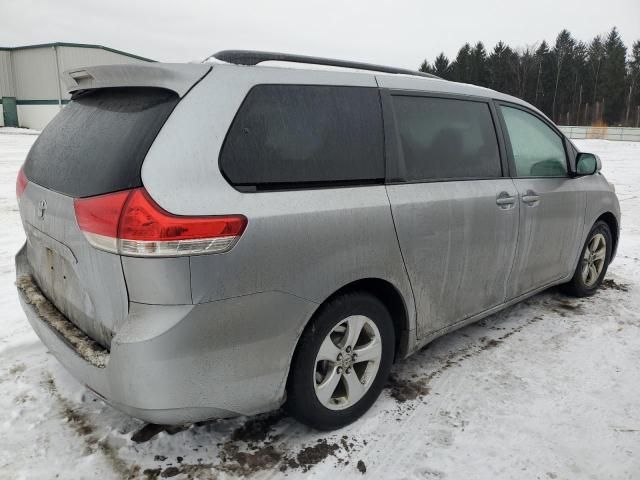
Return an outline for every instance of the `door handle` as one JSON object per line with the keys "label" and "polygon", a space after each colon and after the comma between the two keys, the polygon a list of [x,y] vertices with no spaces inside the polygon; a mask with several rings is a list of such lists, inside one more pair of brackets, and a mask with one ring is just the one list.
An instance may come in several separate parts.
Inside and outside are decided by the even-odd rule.
{"label": "door handle", "polygon": [[508,192],[504,191],[498,194],[496,198],[496,204],[502,207],[503,208],[507,208],[511,205],[515,204],[516,200],[515,196],[510,195]]}
{"label": "door handle", "polygon": [[540,201],[540,197],[537,193],[532,190],[528,190],[523,196],[522,194],[522,202],[523,202],[529,205],[533,205]]}

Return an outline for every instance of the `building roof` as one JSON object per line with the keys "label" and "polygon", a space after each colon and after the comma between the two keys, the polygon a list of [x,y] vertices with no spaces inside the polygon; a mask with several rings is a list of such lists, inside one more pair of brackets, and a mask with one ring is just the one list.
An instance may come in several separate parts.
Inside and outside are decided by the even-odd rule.
{"label": "building roof", "polygon": [[155,60],[119,50],[100,45],[63,42],[53,42],[51,43],[40,44],[11,47],[4,47],[0,46],[0,51],[10,51],[41,48],[52,47],[69,47],[84,48],[99,49],[144,61],[155,62]]}

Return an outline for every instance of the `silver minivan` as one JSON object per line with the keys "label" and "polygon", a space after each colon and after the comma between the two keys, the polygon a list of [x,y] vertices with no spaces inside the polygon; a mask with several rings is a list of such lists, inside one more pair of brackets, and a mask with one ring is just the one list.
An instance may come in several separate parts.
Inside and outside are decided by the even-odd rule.
{"label": "silver minivan", "polygon": [[[18,291],[28,319],[44,343],[77,379],[119,410],[152,423],[173,424],[264,412],[284,405],[295,418],[318,429],[334,429],[352,422],[370,407],[383,389],[392,365],[439,336],[484,317],[559,283],[571,295],[589,296],[599,288],[619,241],[620,209],[614,190],[601,173],[598,156],[580,152],[541,111],[520,100],[491,90],[388,67],[289,55],[225,50],[203,64],[153,64],[89,67],[64,73],[72,99],[42,132],[30,151],[17,180],[19,207],[27,239],[16,258]],[[306,68],[284,68],[282,62],[306,63]],[[275,59],[280,65],[260,65]]]}

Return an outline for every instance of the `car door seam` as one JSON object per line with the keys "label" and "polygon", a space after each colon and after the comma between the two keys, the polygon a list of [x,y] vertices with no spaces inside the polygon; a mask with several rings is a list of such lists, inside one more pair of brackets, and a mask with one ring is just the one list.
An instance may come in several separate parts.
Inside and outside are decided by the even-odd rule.
{"label": "car door seam", "polygon": [[519,261],[518,255],[519,251],[521,236],[521,206],[519,201],[518,203],[519,193],[515,180],[511,176],[511,184],[515,191],[516,200],[513,207],[517,207],[516,241],[514,249],[514,253],[504,290],[504,296],[503,303],[508,302],[509,300],[509,287],[511,283],[516,262]]}
{"label": "car door seam", "polygon": [[[407,264],[404,253],[401,246],[399,238],[398,231],[395,220],[394,216],[391,202],[387,188],[386,184],[384,187],[385,194],[387,198],[389,210],[390,215],[393,227],[397,245],[402,260],[403,268],[411,293],[413,300],[413,314],[415,321],[415,331],[419,333],[418,322],[417,309],[416,298],[412,282],[408,272]],[[411,328],[411,325],[408,326]]]}

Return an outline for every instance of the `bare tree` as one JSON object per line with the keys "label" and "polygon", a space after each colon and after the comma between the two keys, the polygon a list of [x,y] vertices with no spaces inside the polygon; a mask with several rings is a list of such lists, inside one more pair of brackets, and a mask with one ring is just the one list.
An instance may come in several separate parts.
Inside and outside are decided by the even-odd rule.
{"label": "bare tree", "polygon": [[528,45],[524,48],[520,48],[515,51],[516,54],[511,57],[512,68],[514,71],[516,78],[517,86],[516,90],[517,94],[520,98],[527,98],[527,81],[530,75],[530,73],[536,66],[536,62],[535,53],[537,49],[537,44],[532,45]]}

